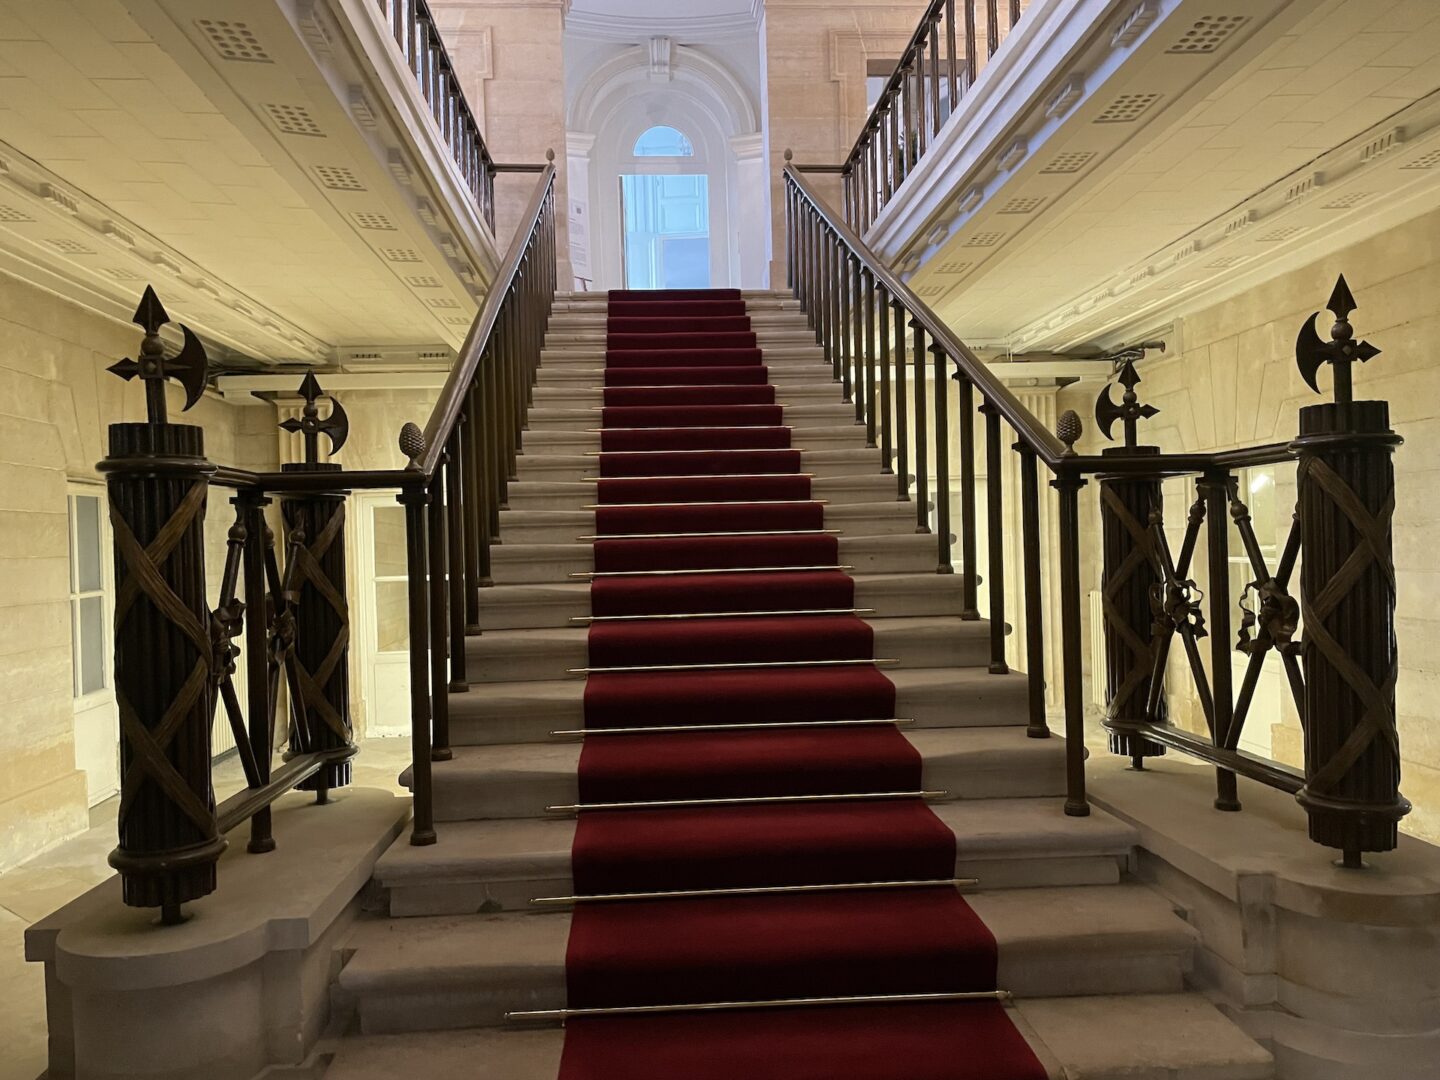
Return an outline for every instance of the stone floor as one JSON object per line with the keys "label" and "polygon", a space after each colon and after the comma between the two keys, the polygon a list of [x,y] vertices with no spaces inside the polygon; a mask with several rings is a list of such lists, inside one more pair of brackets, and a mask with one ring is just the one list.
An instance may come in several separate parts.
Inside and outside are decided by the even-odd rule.
{"label": "stone floor", "polygon": [[[0,1080],[36,1080],[46,1069],[46,1033],[43,971],[40,965],[25,963],[23,937],[26,927],[103,881],[113,873],[105,860],[115,845],[115,825],[118,797],[94,807],[87,832],[59,843],[28,861],[0,874],[0,997],[7,1005],[0,1018]],[[363,740],[354,768],[356,785],[401,791],[396,779],[409,762],[409,742],[405,739]],[[238,760],[233,757],[217,767],[214,778],[217,797],[223,799],[244,786]]]}

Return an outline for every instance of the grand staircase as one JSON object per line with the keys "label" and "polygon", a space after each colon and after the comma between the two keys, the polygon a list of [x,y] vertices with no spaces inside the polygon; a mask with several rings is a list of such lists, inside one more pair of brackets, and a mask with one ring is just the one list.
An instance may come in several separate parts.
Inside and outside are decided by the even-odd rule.
{"label": "grand staircase", "polygon": [[916,531],[917,510],[859,427],[794,300],[780,293],[699,292],[560,296],[551,319],[526,433],[468,660],[470,687],[449,701],[454,759],[434,766],[438,845],[395,844],[374,872],[383,907],[359,922],[344,947],[334,1003],[349,1027],[327,1046],[329,1080],[417,1075],[492,1080],[1003,1080],[1262,1080],[1274,1074],[1269,1055],[1185,985],[1197,933],[1166,900],[1129,876],[1134,835],[1106,813],[1066,818],[1061,740],[1026,738],[1026,681],[988,672],[988,625],[962,619],[962,576],[935,574],[935,538]]}

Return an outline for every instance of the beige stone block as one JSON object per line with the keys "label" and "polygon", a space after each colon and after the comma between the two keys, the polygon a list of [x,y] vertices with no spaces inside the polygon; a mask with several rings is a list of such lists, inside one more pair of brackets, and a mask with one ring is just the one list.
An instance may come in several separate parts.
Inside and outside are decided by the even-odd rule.
{"label": "beige stone block", "polygon": [[0,656],[8,656],[35,649],[37,643],[48,642],[70,648],[69,602],[63,597],[57,600],[25,605],[6,604],[0,611]]}
{"label": "beige stone block", "polygon": [[62,598],[68,595],[68,557],[61,556],[47,559],[28,558],[24,559],[0,558],[0,597],[4,597],[8,604],[24,605]]}
{"label": "beige stone block", "polygon": [[0,801],[0,869],[8,868],[55,843],[84,830],[89,823],[86,808],[86,781],[84,773],[73,768],[73,759],[67,771],[47,779],[42,783]]}
{"label": "beige stone block", "polygon": [[41,558],[62,555],[68,557],[68,517],[66,513],[28,512],[0,512],[0,558]]}

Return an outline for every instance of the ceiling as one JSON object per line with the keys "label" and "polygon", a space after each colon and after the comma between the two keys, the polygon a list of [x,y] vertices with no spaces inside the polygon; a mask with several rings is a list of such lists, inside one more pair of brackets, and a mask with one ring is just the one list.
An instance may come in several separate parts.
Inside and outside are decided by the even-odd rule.
{"label": "ceiling", "polygon": [[[1217,302],[1253,281],[1312,258],[1315,246],[1351,242],[1432,207],[1440,196],[1440,5],[1431,0],[1328,0],[1280,5],[1280,14],[1203,57],[1177,56],[1172,38],[1201,19],[1246,19],[1261,6],[1212,0],[1181,5],[1171,26],[1156,25],[1156,47],[1138,50],[1101,81],[1090,75],[1084,99],[1064,121],[1045,130],[1017,110],[1017,122],[994,142],[995,152],[951,173],[950,191],[975,193],[962,213],[952,203],[937,231],[934,217],[905,237],[891,230],[882,250],[915,266],[911,286],[968,340],[1020,349],[1057,350],[1134,339],[1185,307]],[[1115,102],[1153,102],[1137,123],[1114,123]],[[1097,56],[1078,51],[1056,82],[1097,70]],[[1112,47],[1112,26],[1096,27],[1101,48]],[[996,165],[1010,151],[1021,160]]]}
{"label": "ceiling", "polygon": [[270,361],[334,359],[345,346],[455,346],[468,328],[493,253],[456,223],[423,161],[425,136],[355,43],[365,41],[315,6],[309,17],[292,24],[277,4],[223,0],[0,0],[0,266],[35,280],[69,282],[71,296],[106,312],[129,314],[144,283],[154,283],[174,316],[234,352]]}

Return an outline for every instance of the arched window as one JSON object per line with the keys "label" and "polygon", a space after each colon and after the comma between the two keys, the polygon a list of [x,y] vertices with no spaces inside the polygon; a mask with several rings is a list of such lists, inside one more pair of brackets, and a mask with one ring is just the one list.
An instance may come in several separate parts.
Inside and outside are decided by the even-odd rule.
{"label": "arched window", "polygon": [[694,146],[684,134],[672,127],[660,125],[648,129],[637,139],[633,151],[634,157],[694,157]]}

